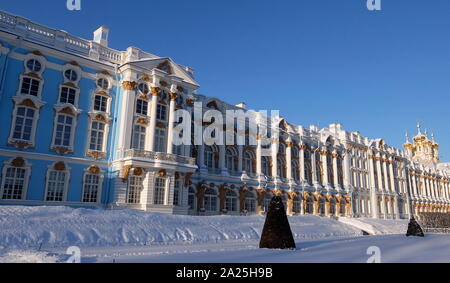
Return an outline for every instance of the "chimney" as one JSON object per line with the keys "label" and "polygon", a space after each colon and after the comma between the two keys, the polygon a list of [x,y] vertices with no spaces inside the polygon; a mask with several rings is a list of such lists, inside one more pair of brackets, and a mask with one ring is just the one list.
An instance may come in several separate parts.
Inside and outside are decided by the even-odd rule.
{"label": "chimney", "polygon": [[93,41],[101,45],[101,46],[108,47],[109,29],[109,28],[105,26],[101,26],[95,31],[94,32],[94,39]]}

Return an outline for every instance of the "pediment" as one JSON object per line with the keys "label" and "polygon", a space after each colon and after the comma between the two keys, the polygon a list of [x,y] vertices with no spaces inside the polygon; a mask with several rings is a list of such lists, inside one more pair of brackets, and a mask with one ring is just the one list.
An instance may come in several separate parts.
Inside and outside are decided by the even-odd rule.
{"label": "pediment", "polygon": [[148,59],[140,61],[134,62],[129,63],[131,64],[146,69],[150,71],[154,69],[157,69],[161,71],[166,72],[168,76],[172,76],[180,78],[187,83],[191,84],[198,87],[200,85],[196,82],[191,74],[173,61],[172,59],[168,58],[158,58],[156,59]]}

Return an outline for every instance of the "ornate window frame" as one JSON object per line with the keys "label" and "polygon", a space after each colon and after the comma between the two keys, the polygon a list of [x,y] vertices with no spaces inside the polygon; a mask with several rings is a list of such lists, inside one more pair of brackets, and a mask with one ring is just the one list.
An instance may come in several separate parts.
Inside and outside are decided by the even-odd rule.
{"label": "ornate window frame", "polygon": [[[24,72],[20,74],[19,79],[19,86],[16,95],[19,96],[30,96],[38,98],[40,101],[42,98],[42,94],[43,86],[45,81],[42,75],[46,68],[47,62],[46,58],[39,53],[41,52],[36,51],[30,53],[25,56],[23,61],[24,67]],[[24,78],[28,78],[40,81],[39,84],[38,92],[36,96],[21,93],[23,81]],[[34,60],[38,61],[41,65],[41,69],[38,71],[30,70],[27,65],[28,60]]]}
{"label": "ornate window frame", "polygon": [[[106,157],[108,142],[109,131],[110,125],[112,119],[108,116],[104,114],[101,114],[97,112],[89,112],[89,123],[87,139],[87,146],[86,155],[95,159],[105,159]],[[103,141],[101,150],[94,150],[90,149],[91,141],[92,130],[92,126],[94,122],[104,123],[103,137]]]}
{"label": "ornate window frame", "polygon": [[[52,137],[51,150],[59,153],[60,154],[66,154],[74,152],[74,143],[77,124],[77,120],[78,116],[82,111],[69,104],[64,104],[62,105],[55,105],[54,107],[55,111],[53,133]],[[55,145],[56,139],[56,134],[57,130],[58,118],[61,115],[71,116],[73,120],[71,130],[69,144],[68,146],[62,145]]]}
{"label": "ornate window frame", "polygon": [[[31,176],[31,164],[21,157],[17,157],[8,160],[3,163],[2,173],[1,177],[0,196],[0,201],[21,201],[25,200],[27,195],[30,176]],[[7,170],[10,168],[18,168],[23,169],[25,170],[24,181],[21,199],[4,199],[3,196]]]}
{"label": "ornate window frame", "polygon": [[[67,166],[65,162],[60,161],[56,162],[55,162],[51,165],[49,165],[47,170],[45,182],[45,188],[44,201],[46,202],[50,202],[54,203],[63,202],[67,201],[68,188],[70,183],[71,171],[71,167]],[[65,178],[64,183],[62,200],[60,201],[51,200],[47,200],[49,189],[50,174],[55,171],[58,172],[64,172],[65,174]]]}
{"label": "ornate window frame", "polygon": [[[42,93],[44,82],[42,75],[45,70],[47,62],[46,58],[38,51],[33,51],[25,56],[23,61],[24,67],[24,72],[20,74],[18,88],[16,94],[13,98],[14,107],[12,115],[11,127],[8,142],[9,145],[17,147],[18,149],[33,148],[35,145],[35,136],[40,114],[39,115],[40,110],[46,103],[42,99]],[[25,107],[32,108],[35,110],[30,140],[15,139],[13,136],[17,115],[17,111],[19,107]],[[24,78],[28,78],[38,80],[39,84],[38,92],[36,96],[29,94],[21,94],[22,86]],[[30,70],[27,65],[28,60],[37,60],[41,65],[41,69],[38,71]]]}
{"label": "ornate window frame", "polygon": [[[17,147],[18,149],[33,148],[35,145],[35,139],[37,128],[38,123],[40,115],[39,110],[46,104],[37,99],[27,96],[23,97],[17,96],[13,98],[14,107],[12,115],[12,118],[10,132],[8,140],[9,145]],[[23,107],[32,109],[35,111],[34,114],[31,135],[29,140],[18,139],[14,138],[14,131],[18,114],[18,108]]]}
{"label": "ornate window frame", "polygon": [[[101,202],[103,188],[104,176],[105,178],[104,173],[102,169],[99,167],[94,165],[87,168],[84,170],[83,179],[83,187],[81,197],[81,202],[85,203],[100,204]],[[98,182],[97,197],[96,202],[87,202],[84,200],[84,196],[86,187],[86,177],[89,175],[94,175],[98,176],[99,180]]]}
{"label": "ornate window frame", "polygon": [[[105,74],[105,72],[100,72],[95,77],[95,83],[96,89],[92,95],[91,100],[91,111],[88,113],[89,117],[89,123],[86,147],[86,156],[91,157],[95,159],[105,159],[106,157],[108,141],[110,124],[112,120],[110,116],[111,105],[112,97],[109,92],[113,86],[113,81],[110,75]],[[92,126],[94,122],[99,122],[104,124],[103,138],[103,142],[101,150],[91,150],[90,147],[91,144]],[[100,95],[107,98],[107,102],[106,111],[95,110],[95,96]],[[108,81],[108,88],[104,89],[98,86],[98,79],[104,79]]]}

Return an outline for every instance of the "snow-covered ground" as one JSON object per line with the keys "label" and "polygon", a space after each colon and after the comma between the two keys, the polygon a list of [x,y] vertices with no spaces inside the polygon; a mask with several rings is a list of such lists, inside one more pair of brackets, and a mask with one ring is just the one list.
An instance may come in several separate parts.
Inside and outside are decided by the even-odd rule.
{"label": "snow-covered ground", "polygon": [[[38,207],[0,206],[0,262],[64,262],[69,256],[65,254],[68,247],[77,246],[81,251],[82,262],[325,262],[364,262],[368,259],[367,248],[374,245],[381,249],[381,260],[388,262],[435,261],[450,261],[450,236],[442,235],[427,235],[425,239],[409,238],[404,237],[408,222],[404,220],[384,220],[339,218],[339,220],[314,216],[288,217],[298,249],[293,251],[258,250],[258,244],[265,218],[261,216],[216,216],[208,217],[176,216],[128,210],[105,210],[75,209],[67,207]],[[376,236],[362,236],[362,230]]]}

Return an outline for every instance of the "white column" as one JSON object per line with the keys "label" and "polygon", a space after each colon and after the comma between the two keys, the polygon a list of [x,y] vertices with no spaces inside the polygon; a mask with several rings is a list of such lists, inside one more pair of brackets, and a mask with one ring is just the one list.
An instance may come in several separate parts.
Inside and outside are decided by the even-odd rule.
{"label": "white column", "polygon": [[261,136],[258,135],[257,138],[256,157],[256,173],[258,179],[262,174],[262,140]]}
{"label": "white column", "polygon": [[277,138],[273,140],[271,147],[272,151],[271,150],[272,156],[272,176],[274,181],[278,180],[278,173],[277,168],[278,168],[277,164],[278,164],[277,162],[279,142]]}
{"label": "white column", "polygon": [[312,181],[314,186],[319,186],[318,178],[317,178],[316,157],[316,153],[315,151],[319,149],[315,149],[313,150],[312,151],[311,159],[312,175]]}
{"label": "white column", "polygon": [[304,158],[306,146],[302,144],[301,146],[300,144],[299,156],[300,174],[299,174],[301,182],[304,183],[306,182],[305,169],[305,158]]}
{"label": "white column", "polygon": [[154,151],[155,150],[154,145],[157,119],[157,111],[158,97],[160,90],[160,89],[156,87],[152,87],[151,89],[152,97],[150,115],[151,116],[150,120],[150,124],[146,137],[146,150],[150,151]]}
{"label": "white column", "polygon": [[167,178],[166,181],[164,193],[164,205],[169,205],[170,203],[170,197],[171,189],[174,185],[173,179],[175,178],[172,176],[171,176]]}
{"label": "white column", "polygon": [[338,161],[339,155],[335,150],[332,155],[333,169],[334,175],[333,173],[334,181],[334,186],[336,190],[338,190],[342,187],[339,187],[343,184],[339,184],[339,178],[338,165]]}
{"label": "white column", "polygon": [[288,138],[286,144],[286,174],[287,180],[289,183],[292,179],[292,148],[293,144],[290,138]]}
{"label": "white column", "polygon": [[122,83],[123,91],[123,95],[122,106],[119,113],[120,117],[120,123],[118,128],[120,132],[118,136],[119,137],[118,142],[118,150],[126,150],[131,148],[131,139],[133,127],[133,122],[135,99],[135,82],[129,81],[123,81]]}
{"label": "white column", "polygon": [[343,183],[344,188],[348,191],[350,191],[351,185],[351,177],[350,179],[351,174],[350,161],[351,155],[351,151],[346,144],[345,146],[344,144],[344,151],[345,153],[343,163],[343,179],[344,185]]}
{"label": "white column", "polygon": [[391,158],[390,157],[388,161],[389,163],[390,179],[391,186],[391,190],[392,192],[396,192],[395,179],[395,175],[393,163],[395,161]]}
{"label": "white column", "polygon": [[328,174],[327,157],[327,149],[325,148],[323,148],[321,154],[322,163],[323,171],[323,184],[327,189],[330,187],[329,183]]}
{"label": "white column", "polygon": [[371,208],[372,218],[378,218],[378,197],[376,192],[375,181],[375,170],[373,161],[374,157],[369,151],[369,160],[368,164],[369,164],[370,185],[370,202]]}
{"label": "white column", "polygon": [[173,151],[173,133],[175,118],[175,102],[177,98],[177,93],[173,92],[171,94],[170,92],[170,97],[169,116],[168,128],[167,145],[167,153],[172,155]]}
{"label": "white column", "polygon": [[387,164],[387,160],[385,155],[383,155],[382,161],[382,169],[384,173],[384,187],[387,193],[389,190],[390,192],[389,187],[388,174],[387,167],[386,162]]}

